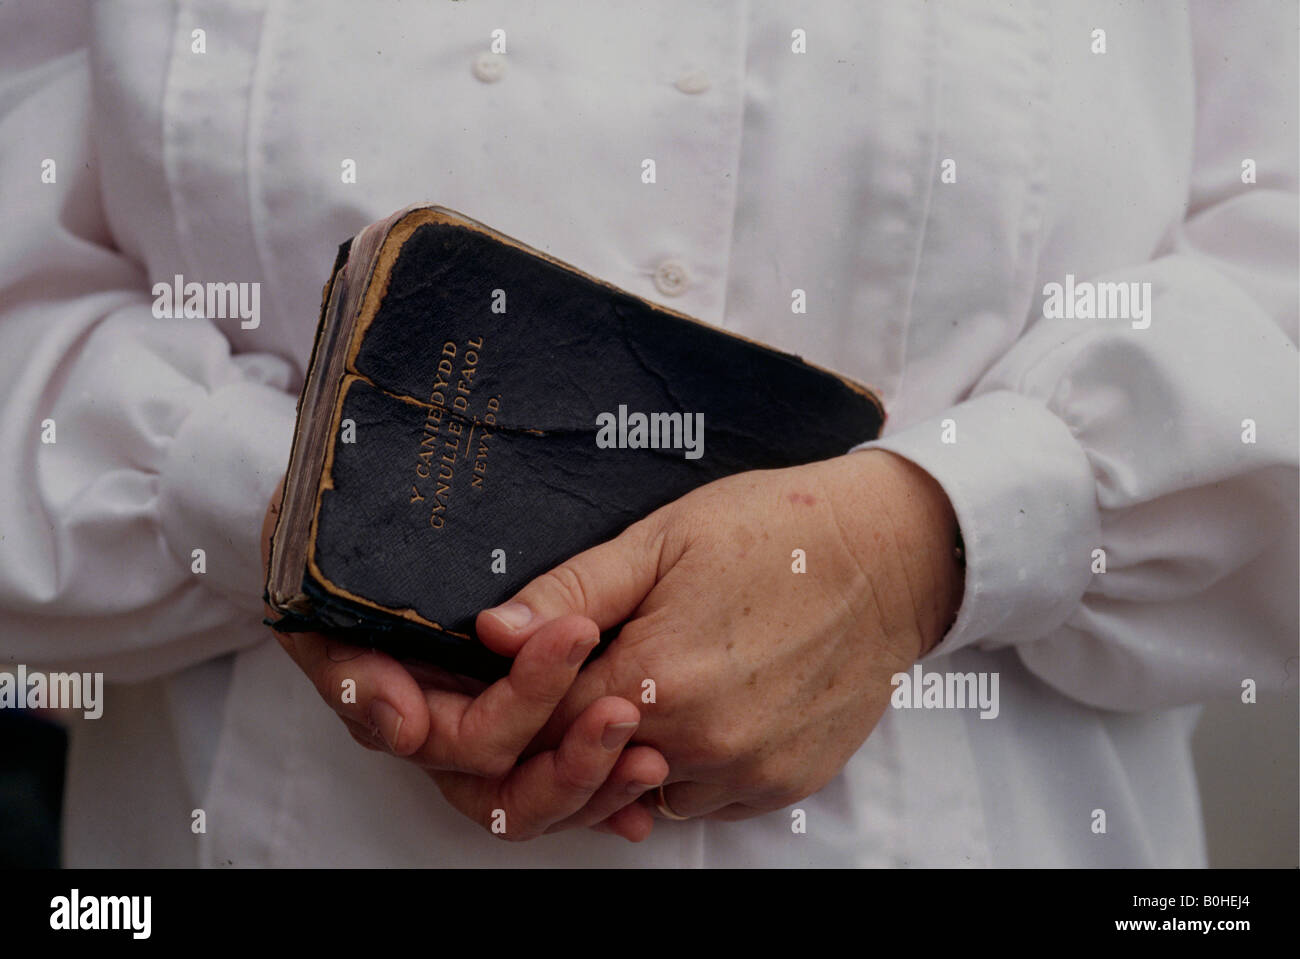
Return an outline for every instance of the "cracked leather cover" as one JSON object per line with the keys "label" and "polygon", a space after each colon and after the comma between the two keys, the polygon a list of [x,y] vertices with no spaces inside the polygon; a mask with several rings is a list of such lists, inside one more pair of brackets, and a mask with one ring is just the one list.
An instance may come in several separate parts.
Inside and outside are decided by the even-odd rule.
{"label": "cracked leather cover", "polygon": [[[333,444],[321,477],[304,591],[313,601],[316,617],[293,617],[280,628],[345,629],[376,645],[482,678],[502,675],[509,663],[483,649],[472,636],[475,614],[508,598],[529,580],[702,484],[739,471],[790,466],[833,457],[878,434],[884,412],[870,391],[787,355],[640,300],[471,222],[434,221],[415,226],[393,261],[387,289],[368,327],[359,325],[337,399]],[[704,414],[703,456],[690,460],[681,449],[597,448],[597,415],[627,412]],[[345,443],[340,424],[353,422],[356,440]]]}

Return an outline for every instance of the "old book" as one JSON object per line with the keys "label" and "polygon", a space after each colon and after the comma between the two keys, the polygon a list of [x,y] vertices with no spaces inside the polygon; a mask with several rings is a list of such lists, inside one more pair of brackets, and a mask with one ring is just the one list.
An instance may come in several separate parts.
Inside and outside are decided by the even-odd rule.
{"label": "old book", "polygon": [[324,292],[321,318],[302,395],[282,506],[272,543],[266,600],[279,615],[277,629],[329,632],[482,679],[503,675],[510,664],[475,641],[476,613],[505,600],[533,578],[700,485],[736,472],[789,466],[837,456],[878,434],[885,414],[871,390],[801,360],[632,295],[450,210],[422,205],[402,210],[343,244]]}

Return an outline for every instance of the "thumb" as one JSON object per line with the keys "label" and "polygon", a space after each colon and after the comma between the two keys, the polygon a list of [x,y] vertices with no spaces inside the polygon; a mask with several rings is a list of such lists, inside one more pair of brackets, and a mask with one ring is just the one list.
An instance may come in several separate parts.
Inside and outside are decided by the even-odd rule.
{"label": "thumb", "polygon": [[627,620],[656,584],[663,540],[661,519],[657,514],[635,523],[614,539],[584,551],[530,582],[508,602],[480,613],[476,621],[477,637],[489,648],[502,655],[513,656],[541,625],[566,614],[576,614],[592,619],[603,632]]}

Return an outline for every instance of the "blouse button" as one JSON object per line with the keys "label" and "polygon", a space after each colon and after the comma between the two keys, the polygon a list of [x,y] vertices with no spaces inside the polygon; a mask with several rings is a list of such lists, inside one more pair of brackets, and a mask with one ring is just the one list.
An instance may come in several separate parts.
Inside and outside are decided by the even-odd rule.
{"label": "blouse button", "polygon": [[678,296],[685,292],[689,282],[689,276],[684,265],[675,260],[667,260],[660,264],[654,275],[654,283],[657,289],[665,296]]}
{"label": "blouse button", "polygon": [[687,71],[680,75],[675,83],[676,87],[680,92],[693,95],[703,93],[711,87],[711,80],[705,71],[696,69]]}
{"label": "blouse button", "polygon": [[501,79],[505,70],[505,61],[502,56],[489,52],[483,52],[478,54],[473,63],[473,74],[480,81],[486,83],[494,83]]}

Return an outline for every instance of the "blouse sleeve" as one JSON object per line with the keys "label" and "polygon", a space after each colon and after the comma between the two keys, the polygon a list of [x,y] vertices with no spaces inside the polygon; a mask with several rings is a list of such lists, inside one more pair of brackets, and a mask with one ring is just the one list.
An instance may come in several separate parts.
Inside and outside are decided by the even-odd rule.
{"label": "blouse sleeve", "polygon": [[[967,555],[966,586],[959,617],[931,657],[966,647],[1014,647],[1025,666],[1056,689],[1087,704],[1121,710],[1146,709],[1239,695],[1247,678],[1263,690],[1294,682],[1297,664],[1298,502],[1297,289],[1296,11],[1287,4],[1245,11],[1241,5],[1211,4],[1193,9],[1197,84],[1196,150],[1186,217],[1159,258],[1090,281],[1151,283],[1150,326],[1127,320],[1039,319],[981,379],[967,400],[933,418],[867,445],[895,451],[929,471],[947,491],[960,523]],[[1245,159],[1254,160],[1256,182],[1242,182]],[[1272,23],[1285,6],[1289,24]]]}
{"label": "blouse sleeve", "polygon": [[[156,319],[149,282],[141,266],[116,249],[106,222],[90,123],[92,106],[84,19],[38,5],[4,5],[0,18],[0,205],[5,227],[0,240],[0,554],[0,661],[104,671],[110,680],[134,680],[172,671],[249,643],[261,609],[260,526],[270,495],[286,463],[294,416],[290,365],[270,354],[232,355],[228,341],[208,319]],[[43,182],[43,160],[55,160],[53,182]],[[203,550],[203,572],[196,572],[195,550]]]}

